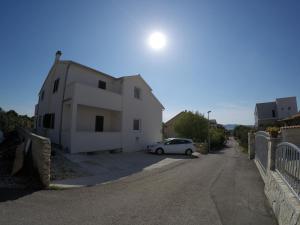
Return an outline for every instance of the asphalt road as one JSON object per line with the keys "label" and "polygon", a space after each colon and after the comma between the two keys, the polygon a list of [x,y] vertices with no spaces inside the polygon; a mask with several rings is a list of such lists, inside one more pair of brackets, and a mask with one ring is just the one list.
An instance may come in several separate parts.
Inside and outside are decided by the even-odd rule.
{"label": "asphalt road", "polygon": [[24,194],[24,196],[7,196],[7,199],[15,199],[5,201],[2,191],[2,202],[0,202],[0,224],[6,225],[15,224],[21,225],[38,224],[53,224],[57,225],[64,224],[126,224],[130,225],[139,224],[149,225],[154,224],[165,224],[226,225],[255,225],[272,225],[276,223],[263,192],[263,183],[253,162],[249,161],[246,155],[238,151],[234,141],[230,141],[229,146],[221,151],[194,159],[180,161],[156,170],[141,172],[119,180],[93,187],[56,191],[40,191]]}

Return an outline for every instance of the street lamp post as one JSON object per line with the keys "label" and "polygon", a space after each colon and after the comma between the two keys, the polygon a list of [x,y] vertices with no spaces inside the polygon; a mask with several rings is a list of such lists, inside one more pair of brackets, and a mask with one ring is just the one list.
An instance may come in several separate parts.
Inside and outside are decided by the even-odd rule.
{"label": "street lamp post", "polygon": [[208,152],[210,152],[210,125],[209,114],[212,112],[210,111],[207,112],[208,116]]}

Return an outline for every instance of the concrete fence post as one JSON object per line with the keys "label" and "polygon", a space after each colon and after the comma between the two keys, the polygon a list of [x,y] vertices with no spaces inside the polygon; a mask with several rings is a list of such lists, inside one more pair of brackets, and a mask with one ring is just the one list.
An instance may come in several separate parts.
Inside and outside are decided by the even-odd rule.
{"label": "concrete fence post", "polygon": [[268,142],[268,155],[267,166],[267,170],[275,170],[275,166],[276,150],[277,146],[280,142],[281,140],[280,138],[276,138],[270,137],[269,141]]}
{"label": "concrete fence post", "polygon": [[253,132],[249,132],[248,135],[248,157],[250,160],[255,158],[255,134]]}

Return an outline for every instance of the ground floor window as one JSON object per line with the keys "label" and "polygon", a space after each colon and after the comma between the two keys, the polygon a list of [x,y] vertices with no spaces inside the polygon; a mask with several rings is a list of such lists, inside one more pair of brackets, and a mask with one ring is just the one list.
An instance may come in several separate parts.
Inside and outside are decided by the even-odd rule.
{"label": "ground floor window", "polygon": [[38,116],[38,127],[41,127],[41,124],[42,116]]}
{"label": "ground floor window", "polygon": [[141,126],[141,121],[138,119],[134,119],[133,122],[133,130],[140,130]]}
{"label": "ground floor window", "polygon": [[55,114],[53,113],[49,113],[51,114],[45,114],[43,117],[43,127],[46,128],[54,129],[55,119]]}
{"label": "ground floor window", "polygon": [[103,132],[104,122],[104,117],[102,116],[96,116],[95,125],[95,131],[98,132]]}

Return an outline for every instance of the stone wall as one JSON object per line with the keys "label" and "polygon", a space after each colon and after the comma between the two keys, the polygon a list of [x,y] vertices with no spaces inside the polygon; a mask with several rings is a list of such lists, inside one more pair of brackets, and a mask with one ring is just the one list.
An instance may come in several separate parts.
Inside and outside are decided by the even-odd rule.
{"label": "stone wall", "polygon": [[268,171],[267,179],[265,185],[265,193],[276,217],[279,225],[300,225],[300,204],[299,200],[293,193],[289,188],[281,177],[277,172]]}
{"label": "stone wall", "polygon": [[51,158],[50,160],[51,152],[51,143],[49,139],[41,136],[39,136],[26,130],[19,128],[18,133],[21,139],[26,143],[31,142],[29,151],[30,152],[26,154],[30,154],[31,158],[32,165],[34,169],[37,173],[41,182],[44,187],[48,187],[50,183],[50,166]]}
{"label": "stone wall", "polygon": [[[276,145],[282,140],[277,138],[270,138],[267,149],[268,155],[268,159],[267,168],[263,170],[263,168],[258,160],[254,159],[254,161],[258,169],[265,184],[265,193],[268,200],[278,221],[278,225],[300,225],[300,201],[291,190],[287,184],[281,176],[275,169],[275,163]],[[255,156],[255,145],[250,144],[248,149],[249,153],[249,156]],[[249,142],[253,143],[252,139],[256,136],[249,133],[248,138],[249,138]]]}
{"label": "stone wall", "polygon": [[294,144],[300,147],[300,126],[291,126],[289,127],[282,127],[281,130],[282,141],[285,142],[289,142]]}

